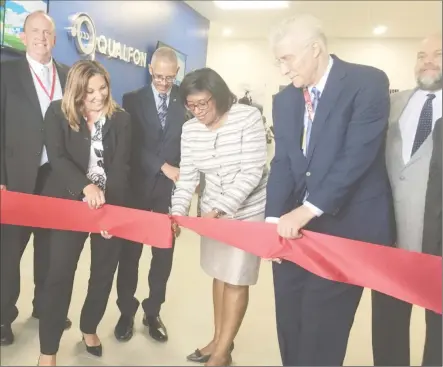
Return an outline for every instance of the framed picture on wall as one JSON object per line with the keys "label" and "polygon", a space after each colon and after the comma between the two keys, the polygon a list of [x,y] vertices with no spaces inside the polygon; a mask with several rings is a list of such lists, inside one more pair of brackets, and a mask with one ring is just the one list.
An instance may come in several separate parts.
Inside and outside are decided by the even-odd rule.
{"label": "framed picture on wall", "polygon": [[163,47],[168,47],[174,50],[177,56],[179,69],[175,84],[180,85],[186,73],[186,65],[187,55],[183,53],[171,46],[160,41],[158,41],[157,46],[156,48]]}
{"label": "framed picture on wall", "polygon": [[1,48],[5,47],[18,52],[24,52],[26,48],[19,36],[23,31],[23,25],[27,15],[34,11],[41,10],[48,12],[49,0],[34,0],[30,1],[8,0],[1,0],[0,5],[0,9],[2,20],[1,33]]}

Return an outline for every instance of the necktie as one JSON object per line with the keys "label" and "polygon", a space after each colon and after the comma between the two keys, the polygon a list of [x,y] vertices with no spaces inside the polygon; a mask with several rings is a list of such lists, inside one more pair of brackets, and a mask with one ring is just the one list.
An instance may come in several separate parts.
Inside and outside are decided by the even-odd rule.
{"label": "necktie", "polygon": [[158,114],[161,124],[162,130],[164,130],[166,121],[167,109],[167,102],[166,104],[167,98],[167,94],[161,93],[160,95],[159,93],[160,101],[161,99],[160,104],[158,107]]}
{"label": "necktie", "polygon": [[411,153],[411,158],[415,153],[421,146],[427,138],[432,131],[433,110],[432,101],[435,97],[435,94],[427,94],[427,99],[425,102],[421,112]]}
{"label": "necktie", "polygon": [[45,65],[43,66],[42,77],[43,75],[42,81],[48,93],[50,93],[51,82],[50,77],[51,79],[49,68],[49,67]]}
{"label": "necktie", "polygon": [[[315,117],[315,113],[320,97],[320,91],[315,87],[313,87],[310,94],[311,94],[311,99],[312,107],[314,115]],[[305,151],[303,152],[305,156],[307,155],[312,127],[313,121],[309,118],[309,114],[308,116],[306,128],[306,142]]]}

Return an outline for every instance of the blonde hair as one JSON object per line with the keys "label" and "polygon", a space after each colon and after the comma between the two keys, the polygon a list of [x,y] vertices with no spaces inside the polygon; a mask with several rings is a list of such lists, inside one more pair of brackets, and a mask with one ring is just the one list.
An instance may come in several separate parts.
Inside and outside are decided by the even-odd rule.
{"label": "blonde hair", "polygon": [[61,107],[62,111],[70,126],[74,131],[78,132],[80,128],[80,123],[81,117],[84,113],[84,101],[86,97],[89,80],[94,76],[100,75],[104,78],[108,88],[108,94],[104,103],[104,112],[109,119],[116,111],[121,110],[121,109],[113,99],[111,94],[110,79],[109,73],[106,70],[99,62],[92,60],[79,60],[71,68],[68,73],[64,94]]}

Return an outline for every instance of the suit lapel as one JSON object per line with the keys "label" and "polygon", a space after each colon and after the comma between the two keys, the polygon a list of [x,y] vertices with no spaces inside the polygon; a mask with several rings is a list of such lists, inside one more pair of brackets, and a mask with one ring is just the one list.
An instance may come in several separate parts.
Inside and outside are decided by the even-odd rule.
{"label": "suit lapel", "polygon": [[20,84],[21,82],[25,94],[33,106],[36,110],[36,115],[43,121],[40,104],[38,98],[37,92],[33,80],[32,73],[26,58],[19,61],[21,63],[19,69],[20,69],[19,74]]}
{"label": "suit lapel", "polygon": [[[423,150],[425,146],[429,143],[429,140],[432,140],[432,135],[431,133],[423,143],[420,148],[416,151],[414,155],[411,156],[408,162],[404,165],[403,170],[407,169],[409,167],[414,164],[422,158],[423,154]],[[403,163],[403,159],[402,157],[402,161]]]}
{"label": "suit lapel", "polygon": [[102,137],[104,141],[105,139],[113,123],[114,116],[110,119],[109,120],[106,116],[106,121],[104,125],[103,124],[102,133]]}
{"label": "suit lapel", "polygon": [[309,163],[311,160],[317,143],[321,134],[325,131],[324,127],[327,121],[327,119],[330,113],[335,106],[343,88],[342,80],[347,75],[341,66],[341,61],[334,57],[334,63],[329,74],[324,90],[320,97],[312,126],[312,130],[309,142],[309,146],[307,158]]}
{"label": "suit lapel", "polygon": [[151,85],[145,87],[140,94],[140,99],[139,104],[141,111],[142,120],[147,124],[154,125],[150,127],[155,127],[159,134],[161,131],[161,125],[159,117],[158,118],[157,108]]}
{"label": "suit lapel", "polygon": [[417,90],[415,89],[403,94],[401,99],[394,104],[396,105],[391,105],[391,109],[390,120],[391,123],[399,123],[400,118],[407,105],[409,101],[415,92]]}
{"label": "suit lapel", "polygon": [[[404,164],[403,155],[403,140],[400,129],[400,119],[403,112],[407,106],[416,89],[415,89],[403,94],[401,99],[397,100],[395,104],[391,105],[390,123],[391,125],[390,129],[393,129],[393,137],[400,143],[395,145],[399,151],[395,152],[398,154],[400,161],[402,165],[402,170],[406,169],[411,165],[418,161],[421,157],[422,149],[420,148],[409,160],[406,164]],[[426,142],[422,143],[425,144]]]}
{"label": "suit lapel", "polygon": [[60,83],[63,93],[64,93],[67,76],[67,75],[61,65],[59,64],[54,60],[54,62],[56,67],[57,73]]}

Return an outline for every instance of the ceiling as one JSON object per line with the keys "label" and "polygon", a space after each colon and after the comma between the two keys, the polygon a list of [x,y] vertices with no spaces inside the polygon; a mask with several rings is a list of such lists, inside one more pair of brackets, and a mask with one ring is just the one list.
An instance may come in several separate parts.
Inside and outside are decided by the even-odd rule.
{"label": "ceiling", "polygon": [[[270,28],[280,20],[298,12],[309,13],[322,20],[326,34],[330,37],[337,38],[359,38],[378,37],[401,38],[421,38],[442,29],[442,1],[436,1],[301,1],[290,1],[289,8],[276,10],[222,10],[216,7],[212,1],[184,1],[211,22],[210,37],[223,37],[223,30],[227,28],[232,30],[231,38],[266,38]],[[373,29],[380,24],[387,27],[386,33],[380,36],[374,36]]]}

